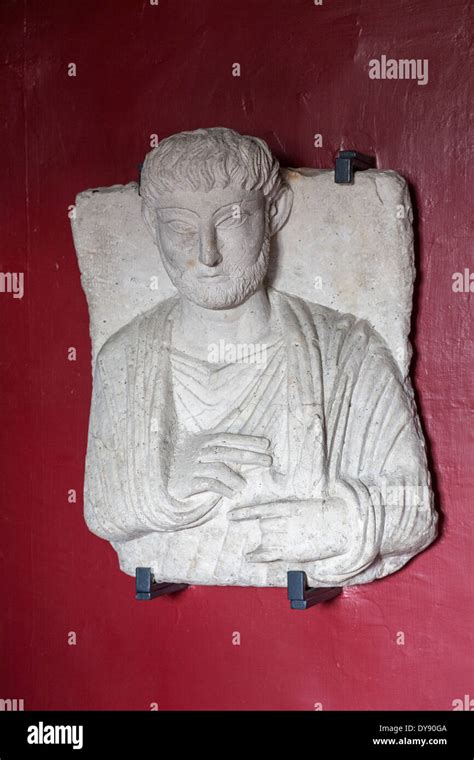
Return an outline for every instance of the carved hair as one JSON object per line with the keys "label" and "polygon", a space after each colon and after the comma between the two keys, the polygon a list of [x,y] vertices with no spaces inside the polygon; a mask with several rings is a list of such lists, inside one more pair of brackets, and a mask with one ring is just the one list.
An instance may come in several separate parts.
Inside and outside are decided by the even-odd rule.
{"label": "carved hair", "polygon": [[166,138],[146,156],[142,170],[140,191],[143,201],[143,210],[146,217],[146,210],[155,207],[160,194],[177,190],[192,191],[202,190],[208,191],[215,187],[224,188],[233,183],[248,191],[261,189],[266,197],[274,198],[286,183],[281,177],[279,163],[263,140],[252,136],[244,136],[229,128],[216,127],[178,133]]}

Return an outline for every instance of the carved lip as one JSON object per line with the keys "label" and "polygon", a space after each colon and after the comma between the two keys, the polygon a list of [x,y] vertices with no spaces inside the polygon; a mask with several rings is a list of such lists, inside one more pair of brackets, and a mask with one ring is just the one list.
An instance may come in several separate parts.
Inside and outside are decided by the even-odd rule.
{"label": "carved lip", "polygon": [[198,275],[198,279],[227,279],[229,275],[223,274],[210,274],[206,275],[202,274],[204,275]]}

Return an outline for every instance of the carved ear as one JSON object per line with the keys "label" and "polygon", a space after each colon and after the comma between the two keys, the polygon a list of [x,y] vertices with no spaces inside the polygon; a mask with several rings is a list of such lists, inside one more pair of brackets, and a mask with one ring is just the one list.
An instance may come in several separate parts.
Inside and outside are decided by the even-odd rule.
{"label": "carved ear", "polygon": [[270,232],[271,236],[275,235],[285,224],[291,211],[293,200],[293,192],[289,185],[283,182],[278,192],[269,202],[269,218]]}
{"label": "carved ear", "polygon": [[152,209],[146,204],[142,201],[142,215],[145,222],[147,228],[152,238],[155,243],[157,242],[156,233],[156,219]]}

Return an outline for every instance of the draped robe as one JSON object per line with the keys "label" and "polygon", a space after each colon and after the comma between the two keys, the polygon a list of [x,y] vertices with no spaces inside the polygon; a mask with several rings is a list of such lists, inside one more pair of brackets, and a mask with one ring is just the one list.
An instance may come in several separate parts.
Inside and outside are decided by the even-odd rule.
{"label": "draped robe", "polygon": [[[193,366],[171,346],[172,327],[179,301],[177,296],[162,302],[115,333],[100,350],[95,367],[85,479],[85,519],[91,531],[113,543],[123,571],[134,576],[137,565],[151,567],[157,580],[216,585],[286,586],[288,569],[304,569],[311,584],[322,586],[360,584],[395,571],[435,539],[436,521],[423,438],[416,415],[411,387],[402,376],[383,339],[365,321],[268,288],[272,322],[280,338],[255,380],[255,392],[244,394],[239,405],[218,421],[229,431],[269,437],[276,454],[272,468],[240,468],[248,483],[242,492],[230,498],[207,492],[180,499],[173,495],[169,486],[174,451],[183,435],[188,434],[200,416],[196,405],[187,425],[183,418],[187,372],[192,383]],[[232,522],[227,518],[230,508],[282,500],[313,500],[317,529],[311,561],[250,562],[246,555],[260,543],[259,520]],[[346,515],[340,525],[321,507],[322,499],[343,494]],[[345,548],[335,556],[325,557],[317,540],[330,530]]]}

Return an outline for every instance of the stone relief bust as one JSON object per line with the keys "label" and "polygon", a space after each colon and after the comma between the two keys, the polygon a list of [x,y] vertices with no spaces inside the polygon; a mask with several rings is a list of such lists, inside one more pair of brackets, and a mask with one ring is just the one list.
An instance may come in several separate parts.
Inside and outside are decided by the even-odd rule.
{"label": "stone relief bust", "polygon": [[437,522],[424,447],[411,387],[383,337],[365,320],[273,288],[267,283],[272,238],[285,225],[292,210],[293,193],[265,142],[223,127],[179,133],[164,140],[144,160],[140,189],[144,219],[176,293],[134,317],[105,341],[95,360],[85,485],[85,520],[93,533],[113,543],[123,571],[134,576],[136,566],[150,566],[157,580],[216,585],[286,586],[288,570],[304,569],[312,587],[367,583],[397,570],[435,539]]}

